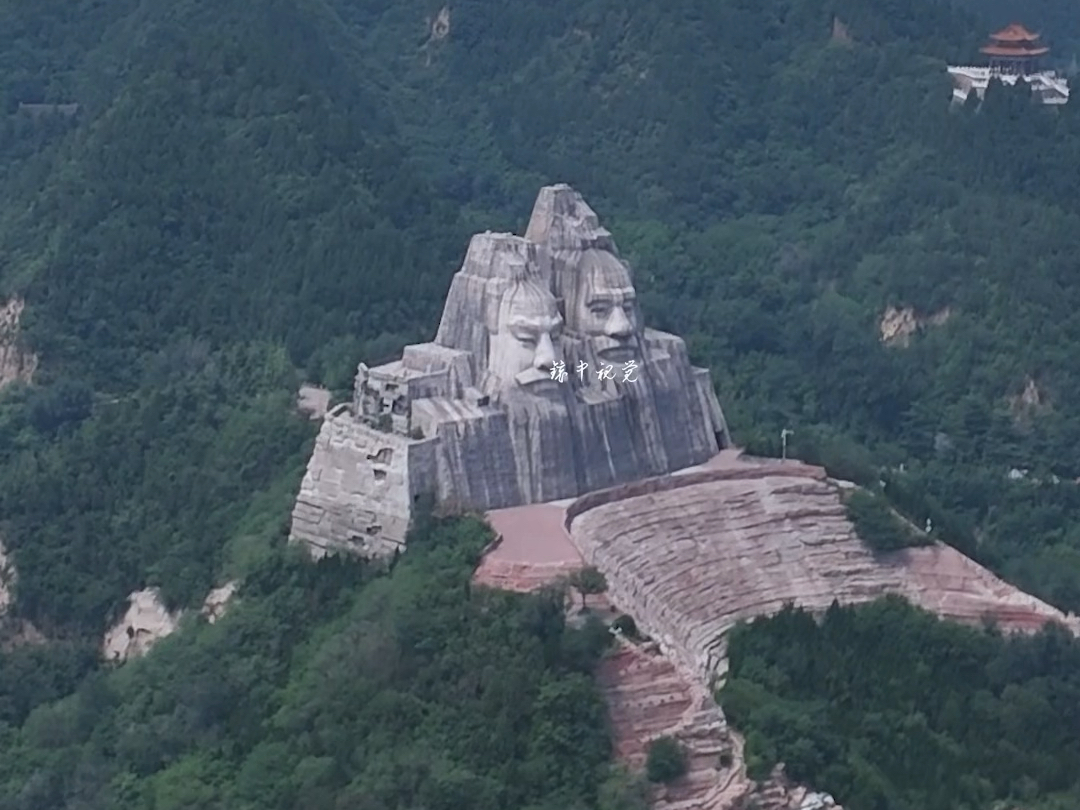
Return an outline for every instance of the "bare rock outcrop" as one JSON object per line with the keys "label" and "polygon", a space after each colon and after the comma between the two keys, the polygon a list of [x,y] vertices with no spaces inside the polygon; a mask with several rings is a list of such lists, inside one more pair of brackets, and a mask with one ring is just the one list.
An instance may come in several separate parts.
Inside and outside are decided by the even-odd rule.
{"label": "bare rock outcrop", "polygon": [[1021,424],[1051,409],[1051,404],[1047,396],[1033,378],[1028,377],[1025,382],[1025,387],[1020,394],[1009,397],[1008,402],[1015,422]]}
{"label": "bare rock outcrop", "polygon": [[1065,614],[999,578],[982,566],[949,546],[939,543],[928,547],[910,548],[879,557],[882,563],[899,570],[901,577],[900,593],[910,601],[940,616],[971,625],[992,621],[1008,631],[1035,632],[1051,620],[1061,624],[1075,634],[1080,634],[1080,618],[1072,614]]}
{"label": "bare rock outcrop", "polygon": [[746,778],[740,735],[726,725],[706,686],[726,673],[726,634],[738,621],[775,612],[788,602],[822,612],[835,600],[853,604],[896,593],[943,617],[975,625],[991,619],[1007,630],[1030,631],[1056,620],[1080,634],[1078,620],[1009,585],[952,548],[940,544],[877,555],[866,548],[847,519],[839,492],[854,485],[830,480],[822,469],[801,463],[743,459],[736,450],[725,450],[704,465],[595,492],[567,502],[528,505],[487,514],[499,537],[476,572],[476,582],[516,590],[532,590],[583,564],[594,564],[607,575],[609,604],[635,617],[638,627],[658,642],[658,649],[621,642],[618,651],[602,665],[600,677],[610,709],[617,756],[632,766],[641,767],[649,740],[674,735],[690,754],[691,775],[654,795],[654,806],[666,810],[821,810],[832,806],[830,797],[790,783],[780,772],[759,785]]}
{"label": "bare rock outcrop", "polygon": [[7,651],[21,646],[45,643],[46,638],[31,622],[15,615],[12,609],[14,598],[13,590],[17,577],[16,569],[0,537],[0,650]]}
{"label": "bare rock outcrop", "polygon": [[430,24],[430,36],[431,40],[436,41],[444,39],[450,34],[451,22],[450,6],[443,6],[437,14]]}
{"label": "bare rock outcrop", "polygon": [[230,581],[219,587],[212,589],[207,596],[201,610],[201,614],[211,625],[223,617],[239,586],[238,581]]}
{"label": "bare rock outcrop", "polygon": [[849,45],[853,43],[853,39],[846,24],[838,17],[834,16],[833,21],[831,35],[831,41],[838,44]]}
{"label": "bare rock outcrop", "polygon": [[648,743],[662,736],[671,736],[679,742],[687,757],[687,774],[672,785],[653,788],[653,807],[657,810],[716,810],[727,807],[753,787],[747,778],[741,752],[741,740],[729,732],[725,718],[704,685],[678,668],[653,645],[640,646],[629,642],[620,642],[616,651],[602,662],[598,676],[609,710],[616,756],[635,769],[643,768],[646,760]]}
{"label": "bare rock outcrop", "polygon": [[5,615],[11,606],[12,598],[12,589],[15,579],[15,569],[13,564],[10,560],[2,540],[0,540],[0,616]]}
{"label": "bare rock outcrop", "polygon": [[792,465],[790,472],[748,465],[745,469],[704,471],[676,478],[656,479],[584,497],[570,507],[571,535],[588,562],[600,568],[606,575],[612,600],[634,615],[639,625],[682,665],[706,682],[724,663],[724,635],[740,620],[776,611],[789,601],[824,610],[834,598],[874,599],[899,584],[898,578],[882,571],[855,536],[842,506],[821,470]]}
{"label": "bare rock outcrop", "polygon": [[813,791],[806,787],[792,782],[787,776],[781,763],[775,767],[767,779],[756,785],[737,801],[733,806],[733,810],[843,810],[829,794]]}
{"label": "bare rock outcrop", "polygon": [[124,662],[131,658],[144,656],[157,641],[173,633],[179,624],[180,614],[170,613],[162,603],[158,589],[150,588],[135,592],[129,598],[129,606],[123,617],[106,633],[103,645],[103,653],[107,661]]}
{"label": "bare rock outcrop", "polygon": [[0,388],[15,381],[30,382],[38,364],[37,355],[22,347],[19,337],[19,328],[21,316],[25,306],[23,299],[15,297],[0,305]]}
{"label": "bare rock outcrop", "polygon": [[330,392],[324,388],[308,384],[304,384],[299,388],[297,400],[297,407],[300,412],[307,415],[313,420],[318,420],[324,417],[329,407],[330,399]]}
{"label": "bare rock outcrop", "polygon": [[[162,601],[158,588],[148,588],[130,594],[128,608],[123,617],[105,634],[102,649],[105,660],[122,663],[132,658],[143,656],[159,641],[178,630],[184,611],[169,612]],[[211,625],[223,617],[239,586],[239,582],[231,581],[213,589],[207,594],[199,614]]]}
{"label": "bare rock outcrop", "polygon": [[427,17],[424,22],[428,32],[428,36],[419,50],[425,54],[425,66],[430,67],[432,63],[432,54],[434,47],[449,37],[451,30],[451,10],[449,6],[443,6],[434,17]]}
{"label": "bare rock outcrop", "polygon": [[904,347],[909,345],[911,337],[921,329],[927,326],[939,326],[945,323],[951,316],[952,312],[948,307],[927,316],[919,316],[912,307],[899,308],[889,305],[880,319],[879,328],[882,342],[887,345]]}

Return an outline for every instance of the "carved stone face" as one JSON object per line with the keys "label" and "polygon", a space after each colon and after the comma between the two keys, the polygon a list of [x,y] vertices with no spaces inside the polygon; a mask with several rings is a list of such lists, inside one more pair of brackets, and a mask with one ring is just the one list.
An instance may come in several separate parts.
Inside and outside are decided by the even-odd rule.
{"label": "carved stone face", "polygon": [[582,274],[571,321],[572,327],[590,341],[592,353],[598,361],[614,364],[638,358],[641,354],[636,293],[628,268],[613,255],[605,251],[589,251],[581,269]]}
{"label": "carved stone face", "polygon": [[514,284],[503,294],[500,303],[497,331],[489,336],[489,373],[498,380],[501,388],[516,384],[531,387],[538,383],[551,380],[550,371],[555,362],[562,360],[560,337],[563,321],[558,311],[556,301],[551,292],[530,281]]}

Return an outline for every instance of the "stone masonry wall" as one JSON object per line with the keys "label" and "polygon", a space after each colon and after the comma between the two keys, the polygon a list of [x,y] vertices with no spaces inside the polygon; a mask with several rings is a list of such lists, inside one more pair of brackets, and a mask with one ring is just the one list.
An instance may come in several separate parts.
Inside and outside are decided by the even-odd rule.
{"label": "stone masonry wall", "polygon": [[294,509],[291,540],[307,543],[316,557],[333,550],[347,550],[368,557],[385,556],[404,546],[413,502],[422,491],[433,486],[435,469],[434,440],[418,440],[377,430],[355,421],[345,407],[338,407],[325,418]]}

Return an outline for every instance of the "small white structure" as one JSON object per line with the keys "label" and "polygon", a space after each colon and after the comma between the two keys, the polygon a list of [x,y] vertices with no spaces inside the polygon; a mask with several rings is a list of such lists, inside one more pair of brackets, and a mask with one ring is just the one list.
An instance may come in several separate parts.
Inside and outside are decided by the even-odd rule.
{"label": "small white structure", "polygon": [[973,91],[982,100],[991,79],[996,79],[1007,85],[1013,85],[1021,79],[1031,85],[1034,97],[1046,104],[1066,104],[1069,98],[1069,87],[1066,79],[1055,71],[1040,69],[1040,59],[1050,50],[1040,42],[1040,35],[1031,32],[1018,23],[1014,23],[991,35],[991,42],[980,50],[989,58],[989,66],[951,66],[947,69],[954,82],[953,100],[963,104]]}
{"label": "small white structure", "polygon": [[983,98],[991,78],[996,78],[1008,85],[1013,85],[1019,80],[1023,80],[1032,85],[1033,95],[1045,104],[1066,104],[1069,99],[1069,88],[1067,80],[1053,71],[1044,71],[1024,76],[999,72],[985,66],[949,66],[948,71],[954,81],[953,98],[956,103],[965,103],[970,92],[974,91],[979,99]]}

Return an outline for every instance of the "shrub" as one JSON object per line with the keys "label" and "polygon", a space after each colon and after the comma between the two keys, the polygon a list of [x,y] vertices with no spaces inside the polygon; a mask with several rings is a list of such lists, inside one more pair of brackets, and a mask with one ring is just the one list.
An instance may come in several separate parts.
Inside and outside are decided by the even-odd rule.
{"label": "shrub", "polygon": [[612,626],[628,638],[635,639],[639,638],[639,633],[635,621],[632,616],[625,614],[621,614],[612,622]]}
{"label": "shrub", "polygon": [[878,474],[869,450],[848,438],[830,431],[817,428],[804,428],[793,436],[789,448],[789,457],[797,457],[805,462],[823,467],[830,476],[837,479],[851,481],[864,486],[871,486],[877,482]]}
{"label": "shrub", "polygon": [[926,545],[932,542],[929,538],[906,523],[895,513],[884,498],[875,496],[863,490],[855,490],[848,498],[846,504],[847,514],[860,538],[871,548],[877,551],[891,551],[912,546]]}
{"label": "shrub", "polygon": [[650,782],[670,783],[684,775],[687,769],[685,753],[679,743],[672,737],[665,736],[652,741],[648,746],[646,766],[646,775]]}

